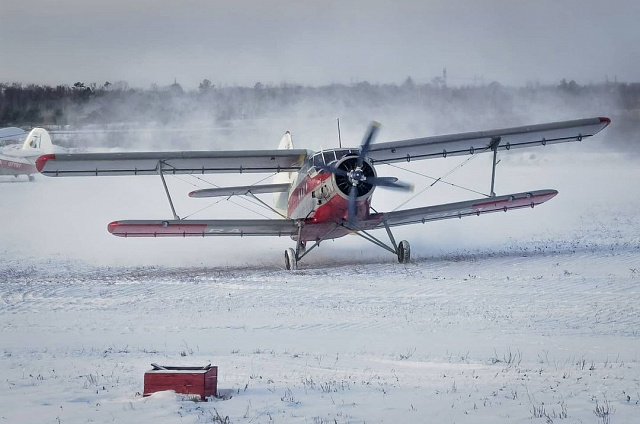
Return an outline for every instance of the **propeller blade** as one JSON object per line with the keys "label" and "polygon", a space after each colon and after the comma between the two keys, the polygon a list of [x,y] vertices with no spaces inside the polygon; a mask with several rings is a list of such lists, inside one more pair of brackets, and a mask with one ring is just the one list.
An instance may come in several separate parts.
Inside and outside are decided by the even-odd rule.
{"label": "propeller blade", "polygon": [[373,121],[369,126],[361,147],[359,156],[358,157],[358,167],[362,167],[365,158],[367,157],[370,146],[371,143],[376,136],[380,128],[380,122]]}
{"label": "propeller blade", "polygon": [[366,182],[373,185],[386,186],[397,182],[399,178],[393,177],[367,177]]}
{"label": "propeller blade", "polygon": [[414,185],[402,182],[398,182],[398,179],[395,177],[370,177],[365,181],[368,183],[375,186],[379,186],[391,189],[402,191],[413,191]]}
{"label": "propeller blade", "polygon": [[348,208],[348,222],[349,226],[353,228],[356,220],[357,211],[356,207],[357,191],[357,186],[353,185],[352,186],[349,193]]}
{"label": "propeller blade", "polygon": [[348,176],[347,172],[341,169],[331,166],[322,164],[318,164],[317,167],[325,171],[329,172],[333,174],[344,176]]}

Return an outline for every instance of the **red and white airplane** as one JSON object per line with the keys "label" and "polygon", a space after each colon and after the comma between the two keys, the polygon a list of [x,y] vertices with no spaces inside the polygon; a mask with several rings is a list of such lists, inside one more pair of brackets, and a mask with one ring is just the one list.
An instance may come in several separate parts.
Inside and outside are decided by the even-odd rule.
{"label": "red and white airplane", "polygon": [[[37,174],[36,164],[36,159],[45,154],[50,154],[54,153],[54,145],[52,144],[50,136],[46,130],[42,128],[34,128],[27,136],[22,145],[18,144],[14,144],[3,147],[0,151],[0,175],[12,175],[16,177],[20,175],[27,175],[30,182],[34,180],[33,174]],[[26,134],[22,129],[14,127],[0,129],[0,139],[14,139]]]}
{"label": "red and white airplane", "polygon": [[[611,122],[607,117],[592,118],[486,131],[438,136],[372,144],[379,128],[377,123],[371,124],[360,148],[342,148],[313,152],[293,148],[291,136],[287,131],[276,150],[148,152],[45,155],[36,160],[37,168],[42,174],[53,177],[72,176],[158,175],[164,185],[173,215],[173,220],[137,220],[115,221],[108,224],[108,232],[121,237],[287,236],[296,241],[296,247],[285,250],[286,269],[297,269],[297,263],[324,240],[339,238],[354,233],[396,255],[400,264],[410,261],[410,244],[405,240],[396,242],[391,231],[391,227],[524,208],[532,208],[558,195],[556,190],[536,190],[498,196],[494,193],[495,169],[498,153],[513,149],[584,140],[604,129]],[[377,177],[376,165],[455,156],[474,155],[485,152],[493,152],[491,195],[481,199],[387,212],[375,212],[371,206],[372,194],[377,186],[408,191],[411,186],[399,182],[395,177]],[[232,219],[198,220],[180,219],[176,213],[164,179],[164,175],[185,174],[201,175],[210,173],[275,173],[273,184],[204,189],[190,192],[189,197],[198,198],[243,195],[257,199],[256,194],[275,193],[273,210],[280,215],[280,219]],[[385,229],[390,243],[385,243],[370,233],[377,229]]]}

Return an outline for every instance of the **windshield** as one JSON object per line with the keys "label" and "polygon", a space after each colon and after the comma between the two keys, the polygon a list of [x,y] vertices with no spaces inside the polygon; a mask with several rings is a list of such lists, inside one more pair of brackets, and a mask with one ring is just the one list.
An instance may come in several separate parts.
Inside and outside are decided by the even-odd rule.
{"label": "windshield", "polygon": [[360,151],[357,149],[333,149],[314,154],[311,158],[311,164],[316,167],[320,165],[327,165],[340,159],[348,155],[357,155]]}

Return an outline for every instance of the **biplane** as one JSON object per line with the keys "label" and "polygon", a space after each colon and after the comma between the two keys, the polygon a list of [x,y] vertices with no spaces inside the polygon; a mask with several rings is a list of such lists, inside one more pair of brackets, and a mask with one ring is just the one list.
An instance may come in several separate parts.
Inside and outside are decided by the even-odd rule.
{"label": "biplane", "polygon": [[[106,229],[115,236],[130,237],[285,236],[295,241],[295,248],[285,249],[284,256],[286,269],[295,270],[301,260],[324,241],[354,234],[396,255],[399,263],[408,263],[412,254],[407,240],[396,242],[391,229],[398,226],[526,208],[532,208],[545,202],[557,195],[558,191],[547,189],[500,195],[494,193],[495,173],[498,153],[523,148],[584,140],[593,136],[610,124],[610,119],[601,117],[493,130],[373,143],[380,126],[374,122],[369,126],[360,148],[337,148],[314,152],[294,148],[290,132],[285,134],[276,150],[200,151],[59,154],[44,155],[36,161],[38,172],[51,177],[80,176],[160,176],[174,218],[163,220],[123,220],[110,222]],[[491,192],[486,198],[386,212],[376,212],[370,204],[376,187],[410,191],[412,187],[394,177],[378,176],[376,167],[380,165],[477,154],[493,153]],[[257,199],[259,194],[274,193],[273,211],[280,217],[272,219],[224,219],[204,220],[182,219],[177,215],[164,175],[190,174],[199,175],[211,173],[274,173],[273,181],[269,184],[199,189],[188,193],[193,198],[248,196]],[[385,230],[389,241],[385,242],[372,234],[372,230]]]}
{"label": "biplane", "polygon": [[34,178],[33,175],[38,173],[35,163],[38,158],[45,154],[53,154],[54,148],[50,136],[46,130],[42,128],[33,128],[28,134],[21,129],[16,127],[0,128],[0,141],[5,140],[12,140],[26,136],[22,145],[18,144],[11,144],[0,149],[0,175],[12,175],[16,177],[22,175],[26,175],[31,182]]}

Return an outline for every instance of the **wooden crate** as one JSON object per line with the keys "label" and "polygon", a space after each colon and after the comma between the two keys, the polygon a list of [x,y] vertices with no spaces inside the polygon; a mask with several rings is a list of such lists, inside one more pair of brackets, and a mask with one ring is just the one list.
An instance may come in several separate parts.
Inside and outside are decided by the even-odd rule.
{"label": "wooden crate", "polygon": [[147,396],[158,391],[173,390],[177,393],[192,395],[199,395],[204,402],[208,396],[217,396],[217,366],[195,367],[181,367],[161,366],[153,364],[154,369],[146,372],[144,376],[144,388],[143,395]]}

